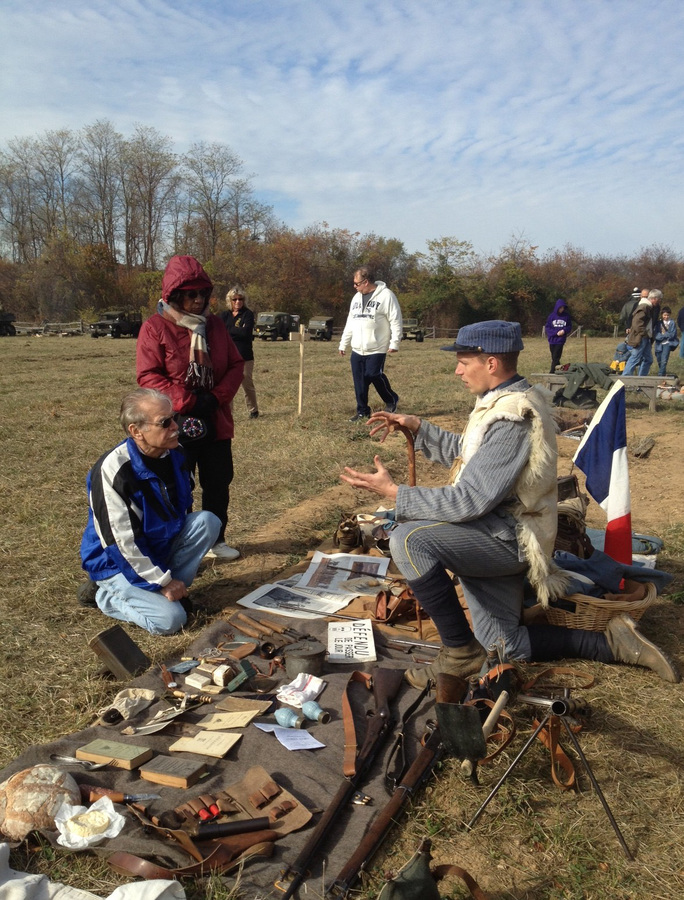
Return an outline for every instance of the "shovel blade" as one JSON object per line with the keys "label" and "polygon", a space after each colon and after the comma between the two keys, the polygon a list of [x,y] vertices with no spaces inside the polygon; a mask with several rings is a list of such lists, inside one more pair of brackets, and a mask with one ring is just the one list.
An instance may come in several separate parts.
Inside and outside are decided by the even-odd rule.
{"label": "shovel blade", "polygon": [[487,754],[481,719],[478,709],[473,706],[449,703],[436,703],[436,715],[443,743],[451,755],[459,759],[479,760],[484,758]]}

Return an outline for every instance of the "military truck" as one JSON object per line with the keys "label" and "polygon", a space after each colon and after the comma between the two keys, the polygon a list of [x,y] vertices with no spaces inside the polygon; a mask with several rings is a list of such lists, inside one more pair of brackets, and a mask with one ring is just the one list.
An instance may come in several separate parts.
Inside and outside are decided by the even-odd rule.
{"label": "military truck", "polygon": [[141,314],[119,310],[112,310],[103,312],[101,320],[90,325],[91,338],[96,338],[108,336],[117,339],[123,336],[130,336],[137,338],[141,328],[142,322]]}
{"label": "military truck", "polygon": [[423,328],[418,325],[418,320],[414,318],[403,319],[402,338],[405,340],[414,340],[417,342],[423,342],[425,333]]}
{"label": "military truck", "polygon": [[0,336],[16,336],[16,329],[13,323],[16,318],[14,314],[0,311]]}
{"label": "military truck", "polygon": [[271,311],[258,314],[254,330],[254,336],[264,340],[276,341],[280,338],[286,341],[289,340],[289,334],[298,330],[300,318],[298,315],[292,315],[284,312]]}
{"label": "military truck", "polygon": [[308,333],[311,340],[322,340],[331,341],[333,333],[333,317],[316,317],[310,319],[308,326]]}

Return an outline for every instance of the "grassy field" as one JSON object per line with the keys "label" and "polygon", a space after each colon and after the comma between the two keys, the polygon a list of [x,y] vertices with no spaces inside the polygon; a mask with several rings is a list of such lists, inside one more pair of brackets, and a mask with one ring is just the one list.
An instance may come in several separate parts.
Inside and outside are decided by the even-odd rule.
{"label": "grassy field", "polygon": [[[87,641],[110,623],[97,612],[78,607],[75,590],[83,578],[77,551],[86,517],[85,475],[95,459],[121,439],[116,419],[121,398],[134,384],[135,342],[70,338],[17,338],[0,340],[0,430],[3,452],[0,473],[0,558],[2,562],[0,673],[0,768],[28,747],[87,726],[120,687],[98,676],[99,665]],[[580,791],[562,794],[551,785],[547,761],[541,748],[530,753],[472,834],[462,828],[482,799],[448,761],[435,782],[416,799],[410,814],[387,846],[376,871],[399,867],[425,835],[432,837],[436,861],[457,863],[473,871],[492,897],[520,900],[672,898],[684,894],[682,691],[640,670],[582,664],[598,681],[586,698],[597,708],[581,742],[630,846],[637,848],[637,862],[626,861],[585,774],[579,775]],[[355,407],[348,360],[337,357],[336,344],[305,344],[303,413],[297,416],[299,348],[296,344],[257,344],[255,380],[262,416],[249,422],[241,392],[236,399],[235,480],[232,487],[228,542],[241,548],[246,557],[236,564],[207,566],[200,574],[195,595],[206,609],[192,629],[172,638],[155,637],[134,629],[136,642],[157,663],[190,642],[213,615],[331,534],[344,502],[354,495],[334,490],[343,465],[368,466],[374,454],[365,428],[348,424]],[[439,342],[406,343],[398,357],[390,358],[387,370],[404,410],[455,425],[463,422],[472,400],[453,377],[454,355],[439,352]],[[683,636],[679,604],[684,586],[684,528],[678,515],[682,498],[678,496],[656,530],[667,542],[660,564],[677,576],[668,593],[645,616],[646,631],[677,655]],[[47,873],[72,885],[105,894],[120,881],[99,859],[67,855],[33,842],[12,853],[14,867]],[[629,399],[629,418],[656,433],[663,422],[681,421],[683,405],[650,415],[644,399]],[[547,371],[549,356],[545,341],[528,338],[520,371]],[[381,454],[398,479],[406,476],[403,443],[388,441]],[[610,361],[615,340],[592,339],[590,360]],[[224,887],[215,883],[187,887],[189,897],[224,897]],[[491,786],[523,744],[518,739],[513,750],[482,776]],[[260,530],[283,527],[269,547],[259,543]],[[565,359],[583,360],[584,346],[578,340],[566,350]],[[684,376],[683,361],[673,355],[670,371]],[[419,479],[437,477],[419,462]],[[522,717],[520,728],[526,734],[531,717]],[[681,468],[680,455],[668,463]]]}

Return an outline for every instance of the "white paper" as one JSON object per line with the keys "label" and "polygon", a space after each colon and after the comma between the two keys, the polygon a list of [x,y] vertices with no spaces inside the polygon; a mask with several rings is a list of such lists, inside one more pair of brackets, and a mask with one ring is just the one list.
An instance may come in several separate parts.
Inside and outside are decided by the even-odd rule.
{"label": "white paper", "polygon": [[298,589],[305,588],[336,592],[348,595],[350,590],[343,585],[346,581],[364,576],[370,576],[374,578],[384,578],[387,573],[390,560],[386,557],[354,554],[326,554],[316,550],[306,571],[302,576],[298,584]]}
{"label": "white paper", "polygon": [[372,662],[377,660],[371,621],[367,619],[359,619],[348,622],[337,622],[328,624],[328,651],[327,662],[332,663],[359,663]]}
{"label": "white paper", "polygon": [[258,588],[238,601],[239,605],[261,612],[268,611],[282,616],[303,619],[318,619],[335,613],[346,606],[351,601],[348,594],[344,597],[332,595],[331,599],[326,600],[316,596],[311,596],[281,585],[267,584]]}
{"label": "white paper", "polygon": [[256,727],[265,732],[274,734],[279,741],[286,749],[291,750],[318,749],[327,746],[316,739],[306,730],[290,728],[284,728],[280,726],[263,723],[254,723]]}

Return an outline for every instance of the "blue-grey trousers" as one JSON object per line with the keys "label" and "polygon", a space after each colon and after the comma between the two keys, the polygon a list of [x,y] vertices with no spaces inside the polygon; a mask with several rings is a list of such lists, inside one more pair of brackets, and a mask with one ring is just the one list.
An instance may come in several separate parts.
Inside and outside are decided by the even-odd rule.
{"label": "blue-grey trousers", "polygon": [[[502,643],[507,658],[540,661],[567,658],[583,658],[612,663],[613,657],[603,633],[545,625],[521,626],[526,563],[519,560],[515,531],[499,516],[491,513],[480,519],[458,524],[422,520],[400,524],[390,533],[390,551],[396,565],[412,587],[417,598],[433,620],[446,647],[463,645],[474,636],[485,650],[495,643]],[[459,578],[471,616],[473,627],[472,635],[452,587],[443,572],[446,568]]]}

